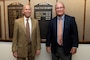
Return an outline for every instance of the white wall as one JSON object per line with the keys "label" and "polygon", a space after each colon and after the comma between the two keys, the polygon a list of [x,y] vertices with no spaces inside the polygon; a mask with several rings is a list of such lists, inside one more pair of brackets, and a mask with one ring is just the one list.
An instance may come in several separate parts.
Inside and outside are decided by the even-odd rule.
{"label": "white wall", "polygon": [[[0,42],[0,60],[15,60],[17,59],[13,57],[11,49],[12,47],[12,42]],[[77,52],[74,56],[73,54],[72,60],[90,60],[90,44],[79,44],[79,47]],[[37,55],[35,60],[51,60],[51,55],[46,52],[45,48],[45,44],[43,43],[41,43],[41,49],[42,47],[41,52],[41,53],[38,57]]]}

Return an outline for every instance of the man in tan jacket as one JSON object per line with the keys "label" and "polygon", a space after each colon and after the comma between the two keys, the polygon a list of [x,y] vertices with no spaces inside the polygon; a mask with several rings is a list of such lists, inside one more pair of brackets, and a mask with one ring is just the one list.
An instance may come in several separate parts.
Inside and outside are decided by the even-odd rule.
{"label": "man in tan jacket", "polygon": [[[25,5],[23,8],[22,12],[24,16],[23,17],[16,20],[15,21],[14,26],[13,39],[12,48],[13,56],[17,58],[17,60],[27,60],[25,59],[31,60],[35,60],[35,54],[39,55],[40,53],[41,46],[40,43],[40,34],[38,22],[37,20],[31,19],[31,9],[29,5]],[[29,35],[30,39],[27,39],[26,29],[26,25],[27,21],[26,20],[28,19],[30,34],[29,32],[30,36]]]}

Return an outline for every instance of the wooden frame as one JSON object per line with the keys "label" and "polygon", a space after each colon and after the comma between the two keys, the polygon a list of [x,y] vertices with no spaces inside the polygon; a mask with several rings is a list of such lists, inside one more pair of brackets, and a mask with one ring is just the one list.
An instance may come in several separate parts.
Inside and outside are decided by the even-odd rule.
{"label": "wooden frame", "polygon": [[0,7],[0,39],[2,34],[1,31],[1,5]]}

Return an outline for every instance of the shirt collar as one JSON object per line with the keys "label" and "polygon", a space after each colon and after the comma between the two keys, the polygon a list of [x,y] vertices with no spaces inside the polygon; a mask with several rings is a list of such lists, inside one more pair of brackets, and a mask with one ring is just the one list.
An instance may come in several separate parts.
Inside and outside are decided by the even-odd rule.
{"label": "shirt collar", "polygon": [[[61,20],[64,20],[65,14],[61,17],[63,19]],[[57,15],[57,20],[59,20],[61,18],[58,16]]]}
{"label": "shirt collar", "polygon": [[24,19],[26,22],[27,19],[31,20],[31,18],[26,18],[24,15]]}

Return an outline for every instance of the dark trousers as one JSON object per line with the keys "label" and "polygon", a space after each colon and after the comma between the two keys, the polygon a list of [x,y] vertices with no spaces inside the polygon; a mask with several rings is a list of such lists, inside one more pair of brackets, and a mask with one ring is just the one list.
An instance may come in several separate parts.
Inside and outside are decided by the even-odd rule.
{"label": "dark trousers", "polygon": [[63,49],[63,47],[58,47],[56,53],[54,55],[52,52],[52,60],[71,60],[72,55],[65,55]]}
{"label": "dark trousers", "polygon": [[32,50],[31,45],[30,43],[28,46],[28,56],[26,57],[18,57],[17,60],[35,60],[35,56],[32,56],[31,53],[31,48]]}

